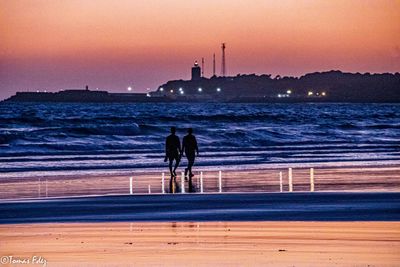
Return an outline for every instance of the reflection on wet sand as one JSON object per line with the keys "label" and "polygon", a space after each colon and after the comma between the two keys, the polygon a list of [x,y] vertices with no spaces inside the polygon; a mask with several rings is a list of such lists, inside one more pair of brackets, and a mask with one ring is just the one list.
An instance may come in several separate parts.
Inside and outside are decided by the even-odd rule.
{"label": "reflection on wet sand", "polygon": [[178,183],[176,181],[176,177],[172,177],[170,178],[169,187],[169,193],[176,194],[179,189]]}
{"label": "reflection on wet sand", "polygon": [[188,183],[188,192],[191,193],[195,193],[196,191],[195,187],[194,187],[192,179],[194,177],[190,177]]}
{"label": "reflection on wet sand", "polygon": [[[4,177],[0,178],[0,199],[19,198],[31,198],[46,197],[46,192],[48,197],[62,197],[88,195],[129,194],[129,179],[133,176],[133,194],[147,194],[150,185],[153,193],[162,193],[162,172],[145,172],[140,173],[123,174],[82,176],[76,175],[43,177],[35,179],[22,177],[17,179]],[[327,191],[350,191],[395,192],[400,191],[400,164],[388,166],[331,167],[314,168],[315,192]],[[288,191],[288,169],[276,168],[272,169],[244,170],[224,170],[221,185],[223,193],[238,192],[280,192],[280,173],[282,173],[282,188],[284,192]],[[185,192],[198,193],[215,193],[219,191],[219,176],[218,171],[203,171],[203,184],[200,178],[202,172],[195,172],[193,179],[185,182]],[[310,168],[295,168],[293,172],[293,188],[294,192],[303,191],[310,191]],[[170,193],[181,193],[181,179],[180,175],[172,181],[165,179],[166,191]],[[170,185],[170,190],[168,190],[168,181]],[[204,190],[200,190],[202,183]]]}
{"label": "reflection on wet sand", "polygon": [[[180,193],[182,192],[181,188],[182,189],[176,179],[176,177],[171,177],[169,181],[169,193],[171,194]],[[186,187],[186,183],[187,185],[187,192],[185,189],[185,192],[191,193],[195,193],[197,192],[196,188],[196,184],[193,183],[192,177],[188,178],[190,179],[186,179],[186,178],[182,181],[181,179],[181,187],[182,185]]]}

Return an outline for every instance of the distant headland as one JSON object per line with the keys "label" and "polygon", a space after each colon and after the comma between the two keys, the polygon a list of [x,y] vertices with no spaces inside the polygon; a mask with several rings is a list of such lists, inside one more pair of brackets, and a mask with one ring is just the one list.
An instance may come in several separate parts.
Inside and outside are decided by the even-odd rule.
{"label": "distant headland", "polygon": [[283,77],[277,76],[273,78],[269,75],[257,75],[253,74],[222,77],[215,76],[207,78],[201,76],[201,69],[196,62],[193,67],[191,80],[173,80],[161,85],[154,91],[147,93],[110,93],[106,91],[90,90],[87,85],[85,89],[76,89],[62,90],[58,92],[19,92],[4,101],[11,102],[90,102],[99,103],[154,102],[251,102],[259,103],[304,102],[385,102],[400,103],[400,73],[385,73],[381,74],[359,73],[346,73],[339,71],[334,71],[310,73],[300,77]]}

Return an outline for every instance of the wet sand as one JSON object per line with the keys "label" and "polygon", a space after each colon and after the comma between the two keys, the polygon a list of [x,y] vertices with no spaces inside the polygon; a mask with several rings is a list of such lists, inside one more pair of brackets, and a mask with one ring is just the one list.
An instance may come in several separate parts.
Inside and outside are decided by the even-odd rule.
{"label": "wet sand", "polygon": [[[0,201],[5,209],[17,208],[18,212],[2,213],[20,217],[22,224],[7,224],[6,216],[2,216],[4,224],[0,224],[0,256],[12,256],[21,258],[42,257],[47,260],[47,266],[399,266],[400,258],[400,222],[397,218],[399,202],[383,202],[379,200],[336,203],[327,199],[328,191],[349,192],[400,192],[400,165],[387,166],[329,167],[315,169],[315,190],[322,193],[302,193],[307,200],[298,201],[295,197],[296,193],[276,194],[270,197],[282,199],[290,195],[291,202],[285,201],[287,210],[300,213],[301,218],[275,218],[279,221],[265,221],[271,218],[271,210],[283,208],[276,201],[269,207],[264,199],[246,206],[235,198],[232,203],[225,199],[219,203],[226,205],[236,214],[242,209],[241,213],[259,217],[242,221],[230,221],[226,218],[216,218],[211,222],[197,222],[209,219],[210,212],[229,217],[226,207],[216,205],[210,199],[231,197],[227,194],[199,195],[201,194],[157,195],[153,193],[161,193],[161,173],[142,173],[83,176],[72,175],[31,178],[1,178],[0,183]],[[283,190],[288,191],[288,180],[287,169],[268,169],[232,171],[223,171],[223,192],[279,192],[279,171],[283,174]],[[159,220],[165,222],[133,222],[131,216],[142,216],[131,207],[152,207],[165,208],[166,203],[188,211],[202,205],[190,206],[192,201],[202,201],[202,197],[208,197],[207,207],[201,212],[188,212],[202,218],[177,222],[169,218]],[[305,192],[310,189],[308,168],[293,169],[294,191]],[[218,192],[218,173],[214,171],[204,172],[204,192],[213,193]],[[99,195],[109,204],[106,208],[98,204],[99,198],[88,197],[88,202],[74,198],[66,199],[64,205],[73,212],[60,208],[63,200],[49,198]],[[321,219],[321,214],[341,216],[345,213],[351,222],[343,222],[343,217],[337,219],[327,218],[328,222],[314,222]],[[25,198],[41,199],[12,204],[4,199],[20,199]],[[76,221],[88,219],[92,213],[95,222],[104,216],[104,222],[91,223]],[[147,213],[142,215],[146,218],[159,214],[169,217],[166,213],[156,213],[147,208]],[[133,177],[133,193],[142,195],[129,196],[129,177]],[[199,192],[199,177],[198,172],[193,181],[195,192]],[[308,215],[315,211],[317,217],[305,223]],[[130,203],[142,199],[149,201],[147,206],[142,203]],[[26,218],[38,219],[36,224],[27,223]],[[178,217],[183,214],[178,210],[171,213]],[[51,218],[58,223],[42,223],[50,220],[45,218]],[[177,182],[177,193],[181,184],[179,176]],[[147,195],[149,184],[153,195]],[[362,211],[367,215],[364,219],[360,219]],[[387,215],[392,216],[393,222],[388,222]],[[108,222],[114,218],[124,222]],[[166,176],[165,185],[168,193],[168,180]],[[382,193],[367,193],[374,197]],[[264,194],[252,194],[257,199]],[[336,197],[337,202],[343,201],[342,197]],[[332,212],[332,207],[340,212]],[[392,213],[384,210],[389,207]],[[121,196],[103,196],[116,194]]]}
{"label": "wet sand", "polygon": [[398,266],[400,259],[400,222],[282,222],[212,222],[190,223],[90,223],[44,224],[0,225],[0,246],[1,256],[10,255],[21,257],[41,256],[47,260],[47,266],[210,266]]}
{"label": "wet sand", "polygon": [[[53,176],[43,176],[35,178],[10,178],[3,174],[0,180],[0,199],[60,197],[91,195],[124,194],[129,194],[129,178],[133,177],[133,194],[147,194],[150,188],[152,193],[162,193],[161,172],[131,173],[127,174],[93,175],[81,176],[77,175]],[[400,164],[386,166],[317,167],[314,169],[315,191],[338,191],[343,192],[347,191],[400,192]],[[288,191],[288,168],[271,168],[269,169],[241,170],[222,170],[222,192],[279,192],[280,188],[279,179],[279,173],[282,172],[283,184],[283,191]],[[293,191],[310,191],[310,168],[294,168],[293,173]],[[204,171],[204,192],[210,193],[218,192],[218,171]],[[200,191],[200,176],[197,168],[196,170],[193,185],[195,193]],[[168,176],[165,172],[165,191],[170,192]],[[176,179],[179,188],[181,184],[180,173]],[[188,183],[185,182],[185,191],[188,192]]]}
{"label": "wet sand", "polygon": [[0,202],[0,224],[21,223],[112,222],[120,221],[137,222],[172,222],[231,221],[400,221],[400,193],[384,192],[294,192],[290,193],[274,193],[184,194],[130,195],[44,199],[34,200],[13,200]]}

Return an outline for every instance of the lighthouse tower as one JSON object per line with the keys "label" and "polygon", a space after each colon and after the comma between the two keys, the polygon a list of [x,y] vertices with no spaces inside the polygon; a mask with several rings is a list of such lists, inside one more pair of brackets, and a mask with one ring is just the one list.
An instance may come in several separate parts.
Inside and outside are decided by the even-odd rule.
{"label": "lighthouse tower", "polygon": [[201,70],[200,66],[199,66],[197,61],[195,61],[193,68],[192,66],[191,76],[191,80],[200,80],[201,78]]}

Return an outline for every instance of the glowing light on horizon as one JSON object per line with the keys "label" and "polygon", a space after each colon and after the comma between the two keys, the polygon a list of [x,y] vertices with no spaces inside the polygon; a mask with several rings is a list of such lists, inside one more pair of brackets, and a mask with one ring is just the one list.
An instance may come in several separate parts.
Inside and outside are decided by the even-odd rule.
{"label": "glowing light on horizon", "polygon": [[221,88],[218,88],[216,89],[218,93],[219,92],[221,91]]}
{"label": "glowing light on horizon", "polygon": [[127,89],[128,91],[132,91],[132,87],[130,85]]}
{"label": "glowing light on horizon", "polygon": [[164,88],[161,87],[160,90],[162,93],[164,90]]}
{"label": "glowing light on horizon", "polygon": [[287,94],[291,94],[293,92],[291,90],[287,90]]}
{"label": "glowing light on horizon", "polygon": [[202,88],[198,88],[198,91],[201,92],[202,92]]}
{"label": "glowing light on horizon", "polygon": [[311,92],[310,90],[308,93],[308,96],[312,96],[313,94],[312,90]]}
{"label": "glowing light on horizon", "polygon": [[321,92],[322,96],[326,96],[326,92],[322,92],[322,94]]}

